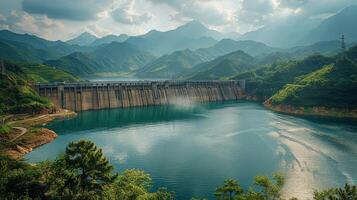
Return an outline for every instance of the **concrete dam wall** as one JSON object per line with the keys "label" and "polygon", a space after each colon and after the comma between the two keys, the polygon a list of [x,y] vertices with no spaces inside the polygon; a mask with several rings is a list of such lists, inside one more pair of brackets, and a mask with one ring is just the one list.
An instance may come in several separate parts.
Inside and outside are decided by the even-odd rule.
{"label": "concrete dam wall", "polygon": [[77,111],[81,111],[97,109],[114,108],[121,108],[137,106],[162,105],[166,104],[189,103],[196,103],[220,101],[233,100],[241,99],[244,97],[245,81],[132,81],[130,82],[99,82],[77,83],[37,84],[36,88],[41,96],[49,98],[58,107]]}

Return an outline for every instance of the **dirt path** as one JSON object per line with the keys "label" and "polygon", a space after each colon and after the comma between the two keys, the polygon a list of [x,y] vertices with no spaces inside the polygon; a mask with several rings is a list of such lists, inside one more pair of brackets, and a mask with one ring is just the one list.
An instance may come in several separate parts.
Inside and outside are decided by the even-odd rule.
{"label": "dirt path", "polygon": [[21,127],[13,127],[13,129],[17,129],[17,130],[21,131],[21,133],[17,135],[17,136],[10,140],[10,142],[12,142],[16,140],[22,136],[27,133],[28,129],[27,131],[27,128]]}

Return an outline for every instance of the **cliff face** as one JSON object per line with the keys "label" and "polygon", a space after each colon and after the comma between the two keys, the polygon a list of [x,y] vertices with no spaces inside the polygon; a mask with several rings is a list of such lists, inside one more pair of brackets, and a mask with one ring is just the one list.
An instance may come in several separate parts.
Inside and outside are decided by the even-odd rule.
{"label": "cliff face", "polygon": [[150,84],[144,85],[115,85],[81,86],[47,89],[40,89],[39,91],[41,96],[48,97],[58,107],[76,111],[80,111],[96,109],[113,108],[118,108],[140,106],[159,105],[180,103],[207,102],[233,100],[244,98],[244,93],[241,87],[232,82],[231,83],[217,84],[179,84],[173,85],[162,84],[154,85]]}

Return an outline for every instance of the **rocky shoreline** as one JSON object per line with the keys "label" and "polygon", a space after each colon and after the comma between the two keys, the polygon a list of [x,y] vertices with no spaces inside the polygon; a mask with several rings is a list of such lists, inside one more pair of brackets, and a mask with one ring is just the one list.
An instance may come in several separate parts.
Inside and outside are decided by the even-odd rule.
{"label": "rocky shoreline", "polygon": [[289,105],[275,105],[269,100],[268,100],[263,103],[265,107],[276,112],[294,115],[301,116],[321,117],[332,118],[342,119],[346,118],[350,119],[357,120],[357,109],[349,109],[330,108],[319,106],[311,107],[305,108],[307,107],[296,107]]}
{"label": "rocky shoreline", "polygon": [[[14,128],[6,137],[0,138],[2,143],[2,148],[0,153],[3,155],[9,156],[16,159],[19,159],[34,149],[50,142],[54,140],[58,135],[53,131],[49,129],[45,128],[41,128],[35,127],[44,125],[56,119],[66,119],[71,118],[76,116],[76,113],[68,110],[62,110],[55,113],[51,114],[21,116],[21,118],[15,120],[8,123]],[[15,128],[18,129],[20,128],[24,130],[23,134],[16,131],[15,132]]]}

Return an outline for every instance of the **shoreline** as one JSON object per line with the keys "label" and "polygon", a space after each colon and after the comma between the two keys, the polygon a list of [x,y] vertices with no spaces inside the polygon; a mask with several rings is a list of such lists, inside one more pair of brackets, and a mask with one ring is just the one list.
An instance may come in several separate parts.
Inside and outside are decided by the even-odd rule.
{"label": "shoreline", "polygon": [[305,108],[307,107],[297,107],[289,105],[274,105],[268,100],[263,103],[264,107],[273,111],[280,113],[298,116],[307,117],[318,117],[336,119],[344,119],[357,120],[357,109],[347,110],[348,109],[330,108],[319,106],[311,107]]}
{"label": "shoreline", "polygon": [[55,132],[47,128],[37,127],[48,123],[54,120],[58,120],[68,119],[76,116],[77,114],[75,112],[67,110],[59,110],[61,111],[52,114],[32,115],[23,115],[20,119],[16,119],[8,123],[12,128],[11,132],[8,133],[5,137],[1,138],[1,145],[3,149],[1,150],[0,154],[11,157],[17,159],[21,159],[25,155],[30,152],[34,149],[39,147],[52,141],[58,136]]}

